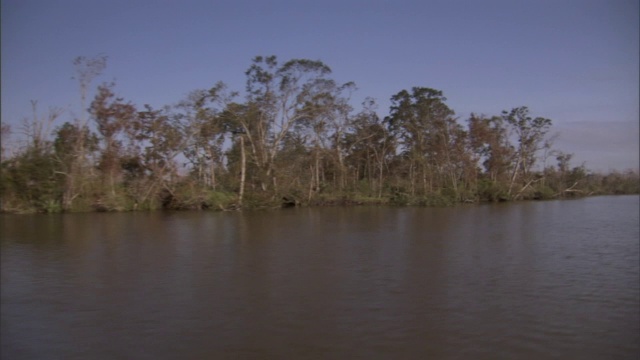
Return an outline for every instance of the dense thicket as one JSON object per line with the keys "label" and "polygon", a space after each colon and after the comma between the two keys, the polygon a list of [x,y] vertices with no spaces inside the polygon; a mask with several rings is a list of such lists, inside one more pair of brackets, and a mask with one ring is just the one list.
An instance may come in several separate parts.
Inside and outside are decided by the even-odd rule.
{"label": "dense thicket", "polygon": [[[524,199],[544,199],[603,194],[640,194],[638,173],[593,174],[583,166],[571,166],[571,155],[554,149],[549,134],[553,121],[530,115],[528,107],[516,107],[495,116],[473,114],[462,122],[448,105],[442,91],[420,86],[393,94],[388,116],[379,118],[374,100],[368,100],[355,110],[349,97],[355,89],[354,83],[340,84],[330,78],[331,68],[319,61],[296,59],[281,63],[273,56],[255,58],[246,73],[246,87],[243,96],[220,83],[207,90],[196,90],[175,105],[156,110],[147,105],[140,108],[115,95],[114,84],[100,84],[86,112],[73,121],[54,126],[62,111],[52,108],[47,117],[39,117],[34,101],[34,119],[24,120],[20,133],[24,135],[21,147],[5,148],[11,128],[2,125],[3,140],[0,189],[2,210],[11,212],[106,211],[169,208],[174,209],[229,209],[321,204],[378,203],[429,205],[446,205],[461,202],[500,201]],[[77,58],[75,62],[83,107],[91,80],[104,69],[106,58]]]}

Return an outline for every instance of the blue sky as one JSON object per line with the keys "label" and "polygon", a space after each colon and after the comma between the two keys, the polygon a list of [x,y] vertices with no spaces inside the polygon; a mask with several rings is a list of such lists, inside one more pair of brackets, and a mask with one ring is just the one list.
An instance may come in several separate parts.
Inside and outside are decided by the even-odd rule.
{"label": "blue sky", "polygon": [[354,81],[359,89],[352,98],[357,111],[364,97],[377,98],[380,116],[387,116],[390,96],[417,85],[442,90],[463,124],[471,112],[493,116],[517,106],[528,106],[533,115],[553,119],[553,131],[560,133],[555,147],[575,155],[573,164],[600,171],[639,169],[640,0],[530,0],[306,1],[230,0],[226,1],[130,0],[1,0],[1,120],[17,129],[22,118],[32,115],[30,100],[38,100],[40,113],[44,116],[51,105],[67,109],[59,124],[79,115],[80,103],[78,85],[72,78],[74,57],[108,55],[107,70],[93,83],[115,80],[117,94],[141,107],[145,103],[158,107],[176,103],[192,90],[211,87],[219,80],[240,91],[244,90],[244,73],[255,55],[277,55],[282,62],[294,58],[320,59],[333,69],[333,78],[340,82]]}

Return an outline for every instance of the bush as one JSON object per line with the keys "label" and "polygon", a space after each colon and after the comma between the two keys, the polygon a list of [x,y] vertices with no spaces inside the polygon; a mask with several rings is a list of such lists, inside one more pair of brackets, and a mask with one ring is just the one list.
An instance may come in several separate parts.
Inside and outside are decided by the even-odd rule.
{"label": "bush", "polygon": [[556,192],[550,187],[546,185],[540,185],[536,187],[536,188],[533,195],[533,199],[538,200],[545,200],[552,199],[556,197]]}
{"label": "bush", "polygon": [[509,197],[507,191],[499,184],[493,181],[487,179],[483,179],[478,182],[477,196],[480,201],[489,202],[506,201]]}
{"label": "bush", "polygon": [[421,198],[417,200],[417,205],[421,206],[436,207],[445,207],[454,205],[456,203],[455,199],[450,196],[450,194],[444,194],[434,193]]}
{"label": "bush", "polygon": [[206,207],[210,209],[226,209],[232,206],[237,200],[237,194],[228,192],[216,191],[209,191],[205,203]]}
{"label": "bush", "polygon": [[400,188],[395,188],[392,190],[392,194],[389,200],[390,204],[400,206],[405,206],[410,204],[411,199],[409,194],[404,191],[404,189]]}

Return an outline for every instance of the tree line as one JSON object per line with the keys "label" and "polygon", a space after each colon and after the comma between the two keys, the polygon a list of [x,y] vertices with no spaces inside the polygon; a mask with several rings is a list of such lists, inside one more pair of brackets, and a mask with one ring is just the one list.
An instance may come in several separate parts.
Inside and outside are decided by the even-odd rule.
{"label": "tree line", "polygon": [[[87,105],[90,84],[106,67],[106,57],[78,57],[74,62],[83,112],[75,119],[56,125],[64,111],[54,108],[45,116],[38,115],[37,102],[32,102],[33,119],[26,118],[18,130],[3,124],[0,194],[2,212],[115,211],[159,209],[230,209],[329,204],[350,204],[447,205],[463,202],[503,201],[526,199],[546,199],[605,194],[640,194],[639,176],[636,172],[597,174],[571,164],[572,155],[553,148],[552,120],[533,116],[525,105],[491,116],[472,114],[462,122],[448,105],[442,91],[426,87],[414,87],[391,96],[388,116],[379,117],[375,100],[369,98],[356,110],[350,101],[356,84],[335,82],[331,77],[331,69],[321,61],[298,59],[281,62],[274,56],[257,56],[246,72],[245,92],[232,91],[221,81],[209,89],[196,90],[174,105],[156,109],[146,104],[141,108],[115,94],[115,83],[101,83]],[[11,134],[23,134],[21,147],[4,147]]]}

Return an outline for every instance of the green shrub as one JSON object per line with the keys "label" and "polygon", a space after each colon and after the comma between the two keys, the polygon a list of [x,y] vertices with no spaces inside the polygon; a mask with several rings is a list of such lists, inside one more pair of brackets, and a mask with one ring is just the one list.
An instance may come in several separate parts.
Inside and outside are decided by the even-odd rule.
{"label": "green shrub", "polygon": [[477,189],[477,196],[480,201],[489,202],[505,201],[509,199],[508,194],[504,187],[497,183],[488,179],[483,179],[478,182]]}
{"label": "green shrub", "polygon": [[390,198],[389,201],[390,204],[400,206],[405,206],[410,204],[411,200],[410,195],[405,192],[401,189],[394,189]]}
{"label": "green shrub", "polygon": [[206,206],[211,209],[224,209],[228,208],[234,204],[237,200],[237,194],[228,192],[216,191],[209,191],[205,202]]}
{"label": "green shrub", "polygon": [[533,199],[538,200],[545,200],[552,199],[556,197],[556,192],[550,187],[546,185],[540,185],[535,188],[535,190],[533,194]]}
{"label": "green shrub", "polygon": [[416,204],[420,206],[435,207],[446,207],[454,205],[456,203],[455,199],[450,196],[450,194],[433,193],[423,197],[419,198]]}
{"label": "green shrub", "polygon": [[48,200],[42,201],[39,207],[43,213],[58,213],[62,212],[62,207],[60,201],[50,199]]}

